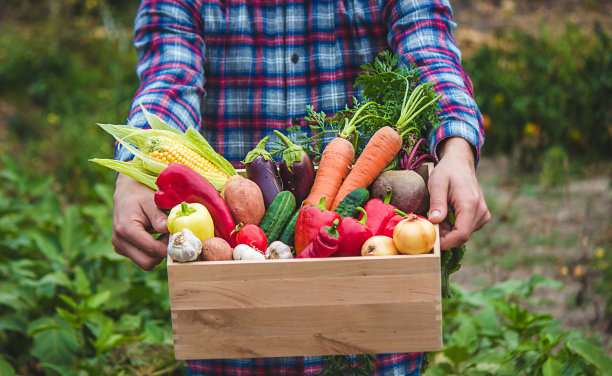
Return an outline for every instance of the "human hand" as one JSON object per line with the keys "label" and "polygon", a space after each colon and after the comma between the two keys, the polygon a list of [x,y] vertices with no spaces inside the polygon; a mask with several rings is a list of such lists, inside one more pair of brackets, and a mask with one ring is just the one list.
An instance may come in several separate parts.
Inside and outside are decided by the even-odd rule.
{"label": "human hand", "polygon": [[[471,234],[480,229],[490,220],[491,216],[485,202],[484,197],[476,176],[473,151],[469,143],[458,136],[445,140],[440,153],[440,161],[433,170],[429,179],[428,184],[430,195],[430,208],[428,216],[431,223],[440,223],[440,249],[448,249],[460,246],[467,242]],[[445,220],[450,206],[455,214],[455,222],[452,226]]]}
{"label": "human hand", "polygon": [[129,258],[141,268],[148,271],[152,269],[166,257],[167,251],[168,235],[163,235],[156,239],[152,236],[151,232],[166,234],[168,232],[167,225],[167,215],[162,211],[158,209],[154,202],[154,191],[135,180],[123,174],[118,174],[114,196],[113,229],[111,241],[117,253]]}

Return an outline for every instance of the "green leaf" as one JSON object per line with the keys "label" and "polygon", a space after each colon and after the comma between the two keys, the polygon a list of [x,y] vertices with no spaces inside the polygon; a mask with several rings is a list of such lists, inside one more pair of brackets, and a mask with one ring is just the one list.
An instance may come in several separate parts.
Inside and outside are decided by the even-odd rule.
{"label": "green leaf", "polygon": [[59,316],[51,318],[45,318],[37,320],[36,324],[41,325],[47,325],[46,329],[38,331],[32,336],[33,340],[33,344],[30,351],[31,355],[37,358],[42,362],[47,362],[52,364],[70,366],[75,360],[79,349],[76,332],[71,327],[68,323]]}
{"label": "green leaf", "polygon": [[77,206],[72,205],[66,208],[62,217],[61,226],[59,232],[59,240],[62,251],[66,261],[72,262],[77,255],[77,244],[79,240],[79,234],[80,218]]}
{"label": "green leaf", "polygon": [[477,350],[478,343],[477,330],[471,320],[466,320],[461,323],[458,329],[453,332],[450,343],[453,345],[465,347],[468,352],[473,352]]}
{"label": "green leaf", "polygon": [[103,238],[88,245],[87,250],[86,256],[83,261],[86,262],[94,260],[102,259],[106,259],[112,261],[126,261],[125,257],[120,255],[116,253],[111,244],[110,239],[106,238]]}
{"label": "green leaf", "polygon": [[19,333],[26,334],[27,322],[23,316],[19,314],[13,314],[1,317],[0,318],[0,332],[7,331],[13,331]]}
{"label": "green leaf", "polygon": [[105,304],[111,296],[111,292],[107,290],[105,290],[95,294],[87,299],[87,303],[88,307],[93,308],[98,308]]}
{"label": "green leaf", "polygon": [[444,351],[444,355],[449,359],[456,365],[458,365],[462,363],[470,357],[470,354],[467,347],[459,345],[452,345],[454,346],[447,347]]}
{"label": "green leaf", "polygon": [[563,365],[560,361],[555,359],[552,357],[548,357],[546,361],[544,363],[542,367],[542,376],[557,376],[562,374],[563,370]]}
{"label": "green leaf", "polygon": [[40,232],[33,231],[30,235],[35,245],[42,255],[50,261],[55,265],[59,266],[63,266],[65,260],[58,243],[55,240],[55,239]]}
{"label": "green leaf", "polygon": [[83,297],[91,295],[91,287],[90,282],[87,275],[82,268],[83,267],[77,266],[74,271],[74,278],[73,287],[78,296]]}
{"label": "green leaf", "polygon": [[122,314],[116,326],[116,330],[119,331],[125,332],[139,329],[142,322],[142,318],[138,315],[126,314]]}
{"label": "green leaf", "polygon": [[78,376],[83,374],[73,370],[72,367],[66,366],[62,366],[47,362],[41,362],[41,365],[45,371],[45,375],[52,376],[52,375],[63,376]]}
{"label": "green leaf", "polygon": [[612,358],[608,357],[602,349],[585,340],[574,340],[566,342],[568,347],[582,357],[586,361],[596,367],[606,376],[612,375]]}
{"label": "green leaf", "polygon": [[75,300],[68,296],[64,294],[59,294],[59,296],[57,296],[73,310],[77,310],[78,306],[78,305]]}
{"label": "green leaf", "polygon": [[7,376],[14,376],[17,374],[16,373],[13,367],[6,361],[2,355],[0,355],[0,375]]}
{"label": "green leaf", "polygon": [[110,185],[98,183],[94,184],[94,190],[98,196],[104,203],[105,207],[112,208],[113,206],[113,200],[114,188]]}

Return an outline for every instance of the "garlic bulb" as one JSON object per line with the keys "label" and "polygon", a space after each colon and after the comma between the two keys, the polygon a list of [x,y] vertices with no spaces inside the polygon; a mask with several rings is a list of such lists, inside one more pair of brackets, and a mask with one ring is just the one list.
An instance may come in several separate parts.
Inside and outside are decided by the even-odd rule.
{"label": "garlic bulb", "polygon": [[178,262],[184,262],[195,261],[202,251],[202,243],[194,234],[191,230],[186,228],[179,232],[170,235],[167,251],[169,257]]}
{"label": "garlic bulb", "polygon": [[267,259],[290,259],[294,258],[289,246],[280,241],[273,241],[267,249],[265,255]]}
{"label": "garlic bulb", "polygon": [[261,253],[245,244],[238,244],[233,251],[233,260],[254,260],[265,259],[265,256]]}

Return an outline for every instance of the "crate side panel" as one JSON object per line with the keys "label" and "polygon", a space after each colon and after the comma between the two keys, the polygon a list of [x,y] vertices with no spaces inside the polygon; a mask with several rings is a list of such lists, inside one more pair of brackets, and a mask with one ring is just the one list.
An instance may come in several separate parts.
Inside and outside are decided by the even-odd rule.
{"label": "crate side panel", "polygon": [[296,307],[347,304],[402,302],[430,302],[439,297],[440,291],[440,281],[439,274],[433,273],[403,275],[343,277],[297,278],[280,279],[274,278],[255,280],[234,280],[195,282],[173,282],[171,288],[171,306],[173,310],[185,310],[270,307]]}
{"label": "crate side panel", "polygon": [[422,302],[410,304],[400,303],[348,305],[330,305],[318,307],[284,308],[268,308],[182,311],[176,312],[175,345],[175,358],[183,359],[287,356],[432,351],[441,349],[442,341],[440,307],[439,302]]}
{"label": "crate side panel", "polygon": [[428,255],[333,258],[286,260],[234,261],[179,263],[168,263],[168,277],[171,282],[196,282],[234,280],[253,280],[268,279],[272,277],[280,279],[289,278],[342,277],[369,275],[400,275],[439,271],[439,254],[426,254]]}

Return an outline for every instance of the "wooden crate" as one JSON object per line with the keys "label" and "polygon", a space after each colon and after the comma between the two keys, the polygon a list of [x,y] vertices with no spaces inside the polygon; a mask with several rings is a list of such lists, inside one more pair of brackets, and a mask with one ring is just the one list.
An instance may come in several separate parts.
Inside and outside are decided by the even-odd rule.
{"label": "wooden crate", "polygon": [[439,237],[431,254],[414,255],[283,260],[194,262],[190,263],[176,263],[169,259],[167,264],[175,355],[176,359],[235,358],[430,351],[440,350],[442,346],[440,267]]}

